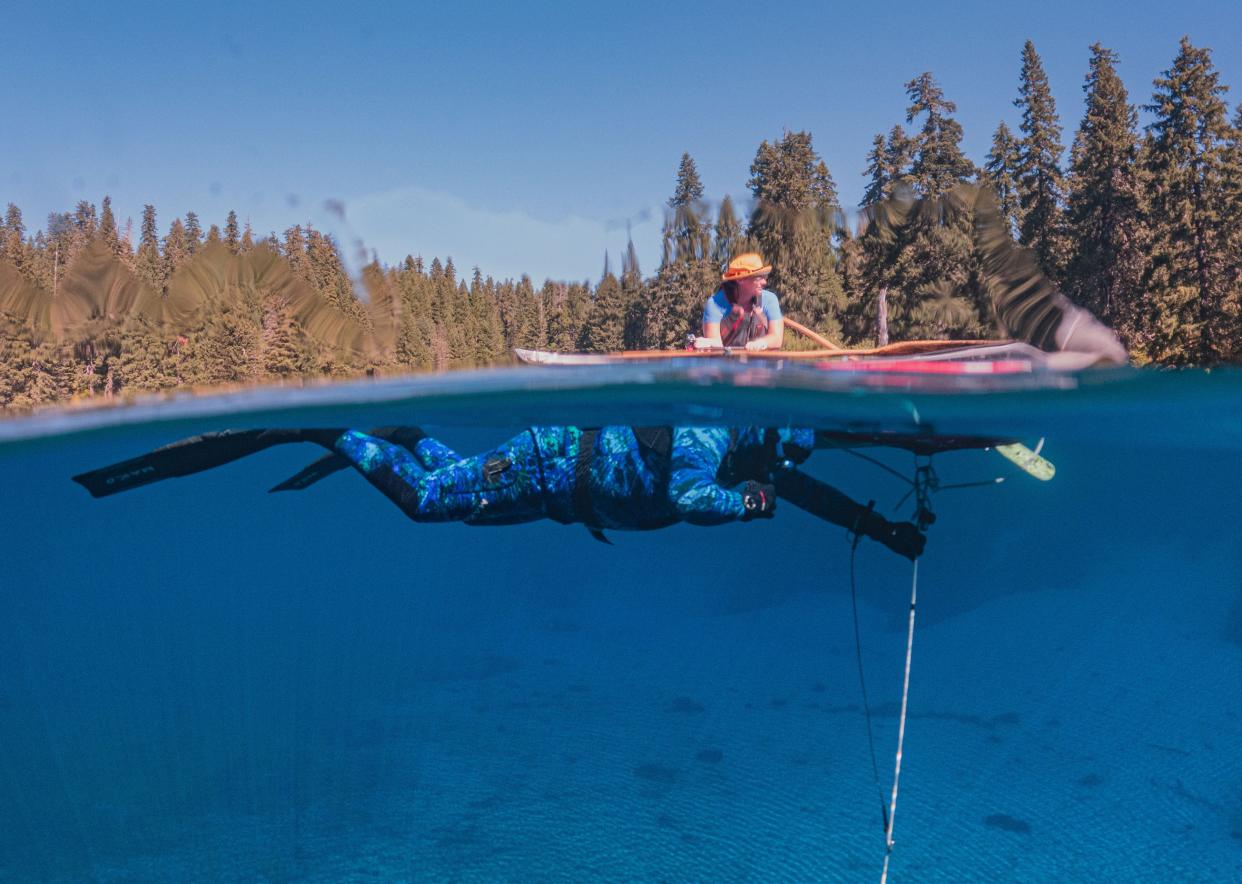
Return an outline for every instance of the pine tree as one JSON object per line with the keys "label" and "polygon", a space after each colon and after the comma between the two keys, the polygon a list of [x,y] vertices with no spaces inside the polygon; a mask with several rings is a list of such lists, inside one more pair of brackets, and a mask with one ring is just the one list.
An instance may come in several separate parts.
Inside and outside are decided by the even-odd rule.
{"label": "pine tree", "polygon": [[627,236],[627,247],[622,259],[621,281],[623,286],[628,285],[633,286],[641,283],[642,277],[637,251],[631,238]]}
{"label": "pine tree", "polygon": [[930,72],[924,72],[905,85],[909,102],[906,123],[922,118],[919,130],[901,145],[901,137],[891,138],[894,156],[909,155],[909,171],[890,199],[867,208],[867,225],[860,238],[857,268],[850,270],[862,285],[862,292],[852,293],[848,330],[855,339],[880,338],[878,318],[882,302],[888,334],[895,340],[914,338],[978,337],[982,330],[986,297],[978,283],[972,219],[968,211],[944,211],[953,202],[953,193],[978,173],[961,149],[962,127],[952,116],[957,106],[948,100]]}
{"label": "pine tree", "polygon": [[691,206],[703,200],[704,189],[695,164],[689,153],[683,153],[678,171],[675,191],[672,197],[668,200],[667,205],[674,209],[685,206]]}
{"label": "pine tree", "polygon": [[29,384],[31,343],[27,336],[27,332],[19,323],[0,313],[0,408],[5,408],[22,403],[28,382]]}
{"label": "pine tree", "polygon": [[71,249],[65,263],[70,263],[77,255],[98,233],[99,223],[96,207],[88,201],[82,200],[77,203],[73,215],[72,222]]}
{"label": "pine tree", "polygon": [[99,229],[99,234],[114,254],[120,257],[120,239],[116,221],[111,204],[111,197],[106,195],[102,202]]}
{"label": "pine tree", "polygon": [[[593,296],[589,298],[585,317],[581,316],[581,308],[575,311],[576,304],[569,300],[569,289],[565,288],[565,300],[559,305],[561,313],[571,322],[576,317],[581,325],[577,341],[578,348],[589,351],[604,352],[624,349],[643,334],[634,327],[647,318],[638,316],[635,306],[640,304],[645,312],[652,299],[647,296],[633,241],[629,240],[622,261],[620,280],[609,271],[606,261],[605,273]],[[683,260],[674,265],[665,266],[685,266],[690,262]]]}
{"label": "pine tree", "polygon": [[59,294],[59,282],[72,255],[73,243],[73,219],[70,213],[50,212],[46,224],[46,231],[37,231],[31,243],[30,255],[32,272],[36,283],[55,297]]}
{"label": "pine tree", "polygon": [[911,123],[923,115],[921,130],[908,142],[908,150],[912,158],[909,176],[911,183],[920,196],[936,197],[960,183],[968,181],[976,175],[974,165],[965,157],[960,145],[963,134],[961,125],[950,115],[956,112],[956,104],[944,98],[943,92],[930,72],[925,72],[905,84],[910,104],[907,109],[906,122]]}
{"label": "pine tree", "polygon": [[80,390],[80,374],[72,356],[65,348],[49,340],[43,340],[34,346],[31,353],[31,361],[26,385],[19,404],[33,406],[44,405],[70,398]]}
{"label": "pine tree", "polygon": [[191,256],[186,230],[180,218],[174,218],[164,242],[164,261],[165,265],[164,274],[166,279],[176,272]]}
{"label": "pine tree", "polygon": [[1230,131],[1223,95],[1226,89],[1212,63],[1209,50],[1197,48],[1184,36],[1172,67],[1156,80],[1152,104],[1145,108],[1156,117],[1147,128],[1143,164],[1147,182],[1148,223],[1152,234],[1152,262],[1147,301],[1153,312],[1147,355],[1161,362],[1211,364],[1223,358],[1233,330],[1226,328],[1229,275],[1226,172]]}
{"label": "pine tree", "polygon": [[429,313],[425,278],[420,262],[408,256],[396,275],[396,284],[400,305],[400,319],[396,341],[395,362],[406,370],[425,370],[433,367],[433,359],[431,347],[433,326]]}
{"label": "pine tree", "polygon": [[[544,302],[549,304],[548,347],[564,351],[574,349],[592,308],[594,294],[588,281],[567,284],[559,284],[554,287],[555,305],[546,298]],[[635,303],[630,303],[630,315],[626,319],[626,334],[631,336]],[[627,336],[625,346],[630,349],[635,347]]]}
{"label": "pine tree", "polygon": [[203,329],[192,336],[191,378],[193,383],[206,386],[245,383],[256,379],[260,346],[260,330],[251,314],[254,306],[239,300],[221,303],[209,316]]}
{"label": "pine tree", "polygon": [[711,257],[713,266],[721,272],[731,259],[746,250],[742,246],[744,236],[741,223],[737,217],[732,199],[726,194],[721,201],[714,230],[713,245]]}
{"label": "pine tree", "polygon": [[1067,292],[1073,300],[1094,312],[1132,347],[1139,337],[1140,296],[1146,260],[1147,239],[1141,216],[1136,112],[1115,69],[1117,54],[1097,43],[1093,45],[1085,84],[1086,110],[1071,149],[1066,220],[1073,251],[1067,271]]}
{"label": "pine tree", "polygon": [[234,210],[230,210],[227,216],[226,221],[223,240],[226,246],[235,254],[239,251],[240,240],[239,236],[240,232],[237,215]]}
{"label": "pine tree", "polygon": [[136,258],[135,271],[140,279],[154,291],[163,291],[166,281],[164,262],[160,252],[155,207],[148,204],[144,206],[139,247]]}
{"label": "pine tree", "polygon": [[624,345],[625,305],[620,281],[610,272],[606,272],[595,291],[588,317],[582,328],[578,344],[579,350],[601,352],[621,350]]}
{"label": "pine tree", "polygon": [[840,314],[844,307],[844,292],[834,267],[836,258],[833,246],[840,211],[835,186],[822,159],[815,153],[809,132],[786,132],[780,142],[762,142],[751,166],[750,186],[756,201],[748,232],[766,261],[774,265],[769,284],[782,298],[782,311],[810,325],[819,327],[830,336],[838,334]]}
{"label": "pine tree", "polygon": [[1228,237],[1225,249],[1226,283],[1230,294],[1225,309],[1225,329],[1232,329],[1220,343],[1222,351],[1232,363],[1242,363],[1242,105],[1238,105],[1235,112],[1226,155],[1224,173]]}
{"label": "pine tree", "polygon": [[692,262],[706,259],[711,249],[711,228],[704,218],[706,207],[703,201],[703,188],[693,160],[687,152],[682,158],[678,171],[674,194],[666,201],[670,211],[667,217],[663,233],[663,263],[674,261]]}
{"label": "pine tree", "polygon": [[[718,285],[716,253],[722,248],[720,236],[727,241],[739,235],[739,226],[728,197],[722,202],[717,241],[713,245],[713,227],[707,219],[702,186],[694,163],[688,154],[683,153],[662,234],[663,245],[661,265],[650,285],[643,282],[631,239],[622,261],[622,271],[615,294],[608,266],[595,294],[593,311],[582,338],[598,349],[683,347],[687,333],[698,333],[702,305]],[[608,311],[606,332],[600,331],[601,311]]]}
{"label": "pine tree", "polygon": [[295,225],[284,230],[284,239],[280,252],[299,276],[308,281],[313,281],[313,276],[306,256],[307,242],[303,229],[300,225]]}
{"label": "pine tree", "polygon": [[1018,178],[1020,173],[1021,151],[1019,139],[1014,136],[1006,123],[1001,121],[994,132],[991,146],[980,179],[995,191],[999,209],[1013,235],[1017,237],[1020,206]]}
{"label": "pine tree", "polygon": [[270,378],[286,379],[306,372],[305,350],[301,342],[301,333],[289,311],[288,304],[278,297],[266,297],[263,303],[262,323],[258,339],[258,357],[263,375]]}
{"label": "pine tree", "polygon": [[1018,98],[1013,103],[1022,110],[1021,130],[1023,137],[1019,144],[1018,189],[1020,210],[1019,221],[1019,242],[1032,248],[1045,271],[1056,281],[1062,278],[1068,254],[1062,207],[1065,189],[1059,163],[1063,152],[1059,119],[1043,65],[1030,40],[1024,43]]}
{"label": "pine tree", "polygon": [[0,255],[17,268],[24,278],[31,282],[36,282],[37,278],[34,268],[34,257],[25,237],[26,231],[21,210],[14,203],[9,203],[6,210],[3,239],[0,243]]}
{"label": "pine tree", "polygon": [[869,178],[861,205],[870,205],[893,196],[896,191],[909,184],[909,175],[914,143],[906,134],[902,126],[896,124],[887,137],[878,134],[874,137],[872,150],[867,157],[868,165],[863,174]]}
{"label": "pine tree", "polygon": [[152,392],[176,387],[180,381],[177,375],[175,361],[169,344],[157,323],[144,317],[137,317],[128,322],[123,332],[118,370],[121,389],[135,392],[142,391]]}
{"label": "pine tree", "polygon": [[[525,274],[515,283],[506,283],[504,295],[500,298],[506,338],[511,347],[542,349],[547,345],[548,319],[545,299],[534,291],[530,278]],[[544,289],[554,284],[547,282]]]}
{"label": "pine tree", "polygon": [[484,279],[477,265],[473,270],[470,288],[471,326],[475,330],[474,339],[474,365],[490,365],[507,358],[508,354],[503,335],[503,328],[495,295],[495,283],[490,277]]}
{"label": "pine tree", "polygon": [[194,211],[187,212],[184,226],[186,243],[186,249],[189,256],[195,255],[203,243],[203,234],[199,218]]}

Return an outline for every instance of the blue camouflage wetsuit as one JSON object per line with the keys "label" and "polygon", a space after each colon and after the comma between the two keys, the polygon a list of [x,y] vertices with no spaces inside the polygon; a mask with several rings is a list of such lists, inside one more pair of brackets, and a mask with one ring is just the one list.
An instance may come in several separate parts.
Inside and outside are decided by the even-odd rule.
{"label": "blue camouflage wetsuit", "polygon": [[473,525],[503,525],[549,518],[562,523],[582,522],[601,540],[601,529],[650,529],[683,521],[706,526],[773,516],[778,497],[825,521],[848,529],[856,538],[870,537],[911,560],[921,555],[926,541],[919,524],[892,522],[829,485],[796,468],[815,448],[816,433],[809,429],[777,429],[753,427],[586,427],[532,427],[491,451],[466,459],[415,427],[385,427],[366,433],[348,429],[284,428],[226,430],[183,439],[143,455],[72,477],[95,497],[103,497],[162,480],[189,475],[232,462],[276,445],[311,442],[332,452],[270,490],[301,490],[350,463],[415,521],[461,521]]}
{"label": "blue camouflage wetsuit", "polygon": [[[804,460],[815,444],[811,429],[768,431],[758,427],[673,427],[666,454],[642,443],[634,428],[620,425],[588,430],[572,426],[530,427],[491,451],[465,459],[435,439],[424,437],[411,450],[352,429],[341,434],[331,446],[415,521],[462,521],[474,525],[512,524],[547,518],[563,523],[583,522],[595,528],[622,529],[658,528],[681,521],[707,526],[743,519],[748,513],[737,485],[749,480],[766,481],[775,460]],[[582,451],[583,439],[591,443],[591,451]]]}

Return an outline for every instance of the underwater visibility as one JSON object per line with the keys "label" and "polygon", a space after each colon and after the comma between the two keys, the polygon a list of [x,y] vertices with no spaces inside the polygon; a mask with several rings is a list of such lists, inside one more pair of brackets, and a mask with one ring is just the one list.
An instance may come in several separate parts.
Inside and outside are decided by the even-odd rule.
{"label": "underwater visibility", "polygon": [[[198,397],[108,409],[51,412],[0,422],[4,580],[0,581],[0,880],[559,880],[876,881],[885,865],[899,730],[903,739],[888,880],[1209,880],[1242,879],[1242,554],[1237,507],[1242,494],[1242,372],[1102,370],[985,384],[966,376],[922,385],[744,363],[730,366],[530,368]],[[919,523],[927,544],[921,556],[851,513],[843,522],[775,478],[776,510],[762,489],[728,518],[665,518],[628,532],[610,501],[595,497],[595,530],[546,518],[501,525],[441,508],[432,524],[406,518],[424,505],[349,467],[378,457],[361,437],[332,449],[340,430],[386,428],[398,474],[416,481],[454,460],[418,465],[432,441],[494,479],[543,464],[551,446],[584,434],[526,433],[526,428],[694,428],[698,439],[768,446],[817,489],[830,486],[884,524]],[[251,448],[146,485],[125,470],[126,493],[94,496],[72,480],[184,439],[227,430],[279,432]],[[994,449],[1010,440],[1039,452],[1021,466]],[[445,485],[443,501],[470,494],[476,515],[479,490]],[[325,444],[290,428],[338,428]],[[632,434],[645,457],[666,437]],[[487,453],[523,437],[534,447]]]}

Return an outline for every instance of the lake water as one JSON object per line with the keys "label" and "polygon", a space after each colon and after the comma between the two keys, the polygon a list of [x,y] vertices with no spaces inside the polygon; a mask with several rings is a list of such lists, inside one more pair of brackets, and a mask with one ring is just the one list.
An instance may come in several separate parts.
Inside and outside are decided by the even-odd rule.
{"label": "lake water", "polygon": [[[284,446],[209,472],[94,501],[68,477],[196,433],[225,427],[419,424],[463,453],[486,449],[529,423],[750,423],[1015,435],[1043,446],[1058,475],[1041,484],[990,451],[936,455],[942,484],[1006,477],[1003,484],[941,492],[918,578],[919,603],[891,881],[1019,880],[1214,881],[1242,878],[1242,544],[1242,372],[1113,372],[983,394],[972,388],[924,392],[755,369],[669,372],[634,366],[619,371],[510,371],[224,396],[0,422],[0,880],[35,880],[878,880],[885,844],[855,660],[847,532],[785,505],[770,522],[611,535],[612,547],[552,522],[504,528],[414,524],[350,470],[297,494],[264,493],[320,453],[309,446]],[[892,779],[912,574],[910,563],[867,541],[856,555],[859,625],[884,796]],[[842,451],[814,455],[810,471],[893,516],[903,481]],[[905,451],[871,451],[902,473],[913,464]]]}

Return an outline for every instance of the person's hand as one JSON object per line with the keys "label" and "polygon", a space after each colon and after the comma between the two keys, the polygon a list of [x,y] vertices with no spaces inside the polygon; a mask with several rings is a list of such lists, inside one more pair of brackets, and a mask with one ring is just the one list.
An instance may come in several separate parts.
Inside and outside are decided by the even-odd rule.
{"label": "person's hand", "polygon": [[869,504],[867,508],[861,508],[852,531],[856,536],[863,536],[876,540],[895,552],[911,560],[916,559],[924,551],[926,538],[916,525],[910,522],[897,523],[889,521],[874,511]]}
{"label": "person's hand", "polygon": [[747,482],[742,491],[743,504],[746,511],[743,520],[747,521],[758,518],[771,518],[774,514],[776,503],[776,493],[773,485],[752,480]]}
{"label": "person's hand", "polygon": [[913,523],[907,522],[896,523],[885,521],[883,527],[870,535],[876,540],[895,552],[913,561],[923,553],[926,542],[926,536]]}
{"label": "person's hand", "polygon": [[745,345],[745,349],[748,351],[762,351],[768,349],[768,343],[762,340],[754,340],[752,341],[748,341]]}
{"label": "person's hand", "polygon": [[712,349],[721,347],[721,342],[717,339],[700,336],[696,337],[693,345],[695,350]]}

